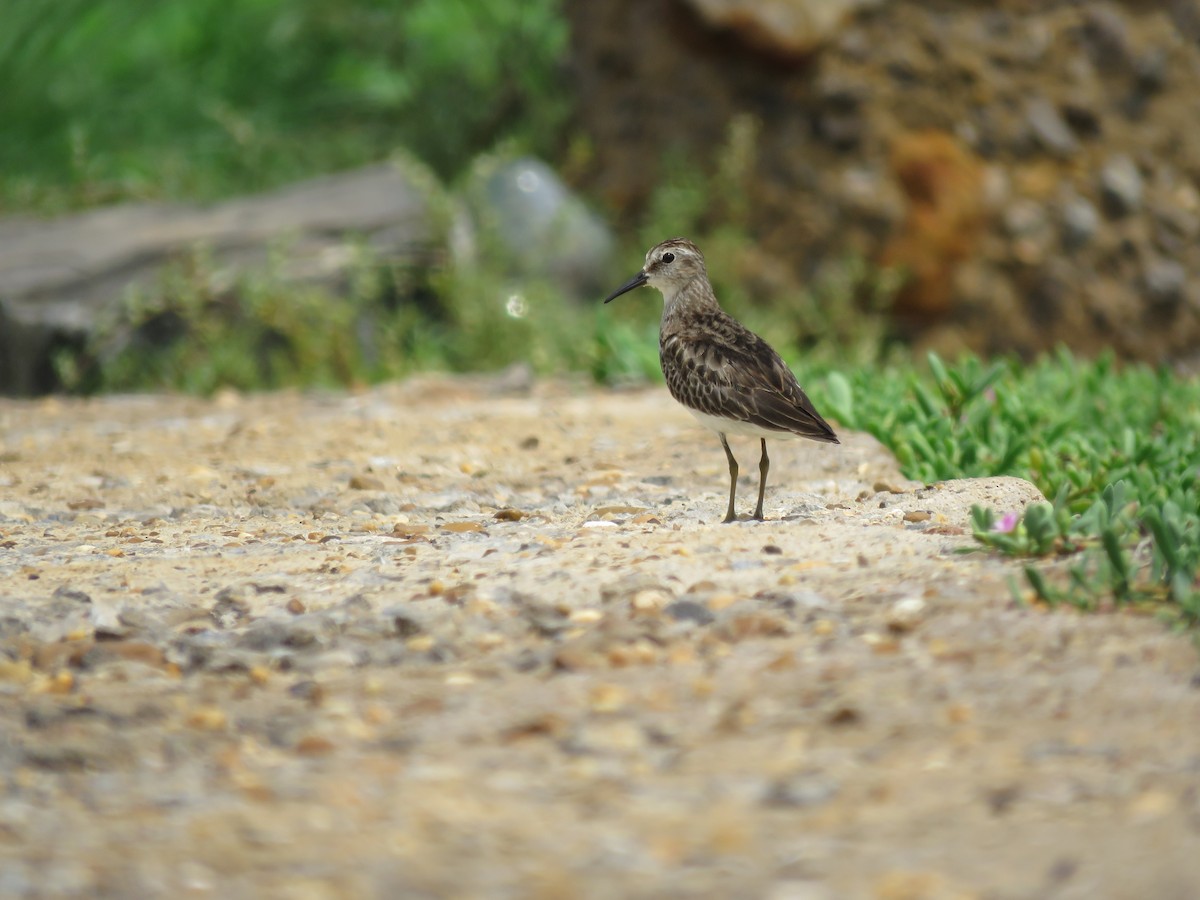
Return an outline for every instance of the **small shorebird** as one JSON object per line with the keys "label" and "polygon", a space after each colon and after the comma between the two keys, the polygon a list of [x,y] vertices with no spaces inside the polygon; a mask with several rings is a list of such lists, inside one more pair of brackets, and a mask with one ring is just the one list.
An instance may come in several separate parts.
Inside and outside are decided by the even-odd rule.
{"label": "small shorebird", "polygon": [[839,444],[836,434],[815,409],[784,362],[768,344],[721,309],[710,284],[701,251],[688,240],[677,238],[659,243],[647,253],[643,269],[605,299],[605,303],[646,283],[660,291],[665,301],[660,328],[660,362],[670,393],[706,427],[717,433],[727,456],[731,482],[725,523],[736,520],[735,501],[738,465],[727,441],[727,434],[757,436],[761,442],[759,493],[754,518],[762,521],[764,492],[769,466],[766,438],[803,438]]}

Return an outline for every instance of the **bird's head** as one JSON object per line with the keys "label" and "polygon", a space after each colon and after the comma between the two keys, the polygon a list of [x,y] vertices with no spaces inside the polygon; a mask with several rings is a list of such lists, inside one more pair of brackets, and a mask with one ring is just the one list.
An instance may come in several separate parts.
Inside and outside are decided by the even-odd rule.
{"label": "bird's head", "polygon": [[658,244],[648,251],[643,268],[634,276],[605,299],[605,304],[619,296],[641,286],[648,284],[662,292],[667,299],[675,294],[685,285],[697,277],[706,277],[704,259],[699,249],[692,242],[682,238],[673,238]]}

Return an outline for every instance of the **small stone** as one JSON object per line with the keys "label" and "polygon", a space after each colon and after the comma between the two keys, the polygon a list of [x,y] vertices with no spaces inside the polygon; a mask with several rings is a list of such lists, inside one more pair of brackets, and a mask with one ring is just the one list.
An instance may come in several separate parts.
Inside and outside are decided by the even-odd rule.
{"label": "small stone", "polygon": [[1026,120],[1036,140],[1045,150],[1059,157],[1067,157],[1078,151],[1078,142],[1072,130],[1056,106],[1043,96],[1029,100],[1026,106]]}
{"label": "small stone", "polygon": [[288,632],[282,621],[271,619],[263,619],[253,623],[237,639],[238,646],[245,649],[260,651],[267,651],[275,649],[284,645],[288,636]]}
{"label": "small stone", "polygon": [[874,654],[879,655],[889,655],[898,652],[900,648],[899,642],[894,635],[885,635],[874,632],[866,632],[861,635],[861,640],[869,646]]}
{"label": "small stone", "polygon": [[351,490],[366,490],[381,491],[385,489],[383,481],[376,476],[368,474],[356,474],[349,479],[348,485]]}
{"label": "small stone", "polygon": [[1005,209],[1003,219],[1005,228],[1011,237],[1037,240],[1043,236],[1047,229],[1047,217],[1042,204],[1027,198],[1020,198],[1015,200]]}
{"label": "small stone", "polygon": [[429,530],[429,526],[424,524],[396,523],[393,527],[392,533],[394,537],[405,539],[409,539],[423,536],[427,534]]}
{"label": "small stone", "polygon": [[519,509],[511,508],[504,508],[494,513],[493,518],[499,521],[515,522],[520,520],[525,517],[525,513]]}
{"label": "small stone", "polygon": [[860,724],[863,719],[861,711],[852,706],[843,704],[832,707],[828,712],[824,721],[831,726],[844,727]]}
{"label": "small stone", "polygon": [[312,757],[329,755],[336,749],[333,742],[325,737],[317,735],[309,735],[299,740],[295,747],[296,753],[302,756]]}
{"label": "small stone", "polygon": [[210,616],[218,628],[225,629],[235,628],[249,616],[249,606],[245,598],[248,591],[246,586],[224,588],[217,593],[214,604],[210,612]]}
{"label": "small stone", "polygon": [[615,713],[624,708],[628,703],[628,692],[622,686],[608,683],[602,683],[593,687],[589,695],[589,706],[593,712],[604,713]]}
{"label": "small stone", "polygon": [[644,513],[629,520],[634,524],[662,525],[662,521],[659,516],[649,513]]}
{"label": "small stone", "polygon": [[1157,258],[1147,264],[1143,273],[1143,283],[1147,298],[1156,307],[1174,307],[1182,300],[1187,282],[1187,270],[1182,264],[1174,260]]}
{"label": "small stone", "polygon": [[1100,217],[1096,208],[1090,201],[1078,196],[1073,196],[1064,202],[1061,208],[1062,232],[1062,239],[1064,247],[1069,250],[1075,250],[1084,247],[1093,240],[1100,226]]}
{"label": "small stone", "polygon": [[288,690],[289,695],[305,701],[312,706],[318,706],[325,700],[325,688],[319,683],[312,680],[303,680],[292,685]]}
{"label": "small stone", "polygon": [[906,633],[911,631],[924,621],[926,614],[926,602],[918,597],[908,597],[896,601],[889,609],[886,622],[889,630],[896,634]]}
{"label": "small stone", "polygon": [[1101,194],[1106,207],[1113,216],[1124,216],[1137,212],[1142,205],[1143,193],[1143,182],[1141,174],[1135,162],[1127,155],[1119,154],[1111,157],[1102,168],[1099,178]]}
{"label": "small stone", "polygon": [[557,606],[539,600],[530,600],[525,603],[522,613],[523,617],[537,634],[544,637],[554,637],[567,629],[569,624],[567,612]]}
{"label": "small stone", "polygon": [[461,521],[445,523],[440,526],[441,530],[452,533],[478,533],[484,531],[484,526],[478,522],[472,521]]}
{"label": "small stone", "polygon": [[630,600],[630,606],[633,612],[639,614],[659,613],[672,602],[672,596],[669,592],[656,588],[638,590]]}
{"label": "small stone", "polygon": [[190,727],[206,731],[221,731],[227,726],[227,717],[225,712],[218,707],[209,705],[196,708],[190,713],[186,720],[186,724]]}
{"label": "small stone", "polygon": [[75,677],[72,672],[63,669],[45,680],[39,687],[39,691],[43,693],[59,695],[72,693],[76,685]]}
{"label": "small stone", "polygon": [[553,713],[545,713],[517,723],[502,732],[501,739],[506,743],[529,738],[539,737],[560,738],[566,733],[567,723],[562,717]]}
{"label": "small stone", "polygon": [[572,611],[569,616],[570,622],[576,624],[594,624],[600,621],[605,617],[602,611],[595,609],[587,608]]}
{"label": "small stone", "polygon": [[909,522],[922,522],[927,521],[931,518],[931,514],[927,511],[921,510],[913,510],[905,513],[903,517],[904,521]]}
{"label": "small stone", "polygon": [[288,612],[294,615],[299,615],[306,612],[306,605],[298,598],[293,597],[288,602],[285,607]]}
{"label": "small stone", "polygon": [[703,604],[693,600],[682,599],[669,604],[664,611],[668,616],[677,621],[694,623],[698,625],[706,625],[711,623],[716,616]]}
{"label": "small stone", "polygon": [[768,787],[764,800],[765,804],[773,807],[796,808],[809,808],[821,805],[836,797],[840,788],[836,781],[821,773],[810,772],[777,779]]}
{"label": "small stone", "polygon": [[835,633],[836,629],[836,624],[831,620],[826,618],[822,618],[815,621],[811,628],[813,634],[818,637],[826,637]]}
{"label": "small stone", "polygon": [[164,652],[159,648],[147,642],[126,640],[128,641],[107,641],[95,644],[83,657],[82,665],[87,668],[93,668],[117,661],[134,662],[157,668],[164,668],[167,662]]}
{"label": "small stone", "polygon": [[1151,94],[1161,91],[1166,85],[1169,60],[1165,47],[1152,47],[1139,55],[1135,61],[1134,66],[1135,87],[1140,93]]}
{"label": "small stone", "polygon": [[283,633],[282,643],[288,647],[299,649],[329,648],[336,643],[339,629],[336,623],[328,614],[314,613],[304,615],[282,623]]}
{"label": "small stone", "polygon": [[735,642],[751,638],[784,636],[791,633],[791,625],[785,618],[772,612],[761,611],[735,613],[727,618],[722,624],[721,633],[726,639]]}
{"label": "small stone", "polygon": [[1083,41],[1096,63],[1108,71],[1126,64],[1130,55],[1130,42],[1129,29],[1124,17],[1119,9],[1115,4],[1104,2],[1088,3],[1084,13],[1081,34]]}
{"label": "small stone", "polygon": [[52,595],[53,599],[70,601],[70,602],[82,604],[92,604],[92,599],[88,594],[81,590],[64,585],[56,588]]}
{"label": "small stone", "polygon": [[415,653],[426,653],[434,649],[436,645],[436,639],[431,635],[425,634],[421,634],[407,639],[405,645],[409,650]]}
{"label": "small stone", "polygon": [[539,447],[540,441],[536,435],[530,435],[523,439],[519,444],[519,448],[523,450],[534,450]]}

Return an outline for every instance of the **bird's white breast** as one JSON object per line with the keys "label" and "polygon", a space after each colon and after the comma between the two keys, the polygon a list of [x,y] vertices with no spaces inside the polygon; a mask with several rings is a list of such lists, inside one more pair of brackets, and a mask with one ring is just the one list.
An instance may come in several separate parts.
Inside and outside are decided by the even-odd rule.
{"label": "bird's white breast", "polygon": [[800,437],[795,434],[787,431],[768,429],[746,422],[742,422],[713,416],[690,408],[685,407],[703,426],[715,432],[733,435],[786,440]]}

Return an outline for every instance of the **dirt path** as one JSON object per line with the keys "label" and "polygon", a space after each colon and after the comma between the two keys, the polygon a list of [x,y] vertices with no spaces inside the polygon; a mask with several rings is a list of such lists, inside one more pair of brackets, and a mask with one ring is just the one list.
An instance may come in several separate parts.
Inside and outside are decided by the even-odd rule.
{"label": "dirt path", "polygon": [[[1200,892],[1200,666],[1193,644],[1145,617],[1051,613],[1014,604],[1007,582],[1015,566],[980,554],[961,555],[972,501],[1013,508],[1037,494],[1015,479],[914,489],[872,439],[849,434],[843,447],[776,444],[766,522],[720,525],[727,473],[719,445],[659,390],[618,395],[546,383],[512,394],[484,381],[421,380],[356,395],[225,397],[212,402],[160,397],[0,404],[0,896],[479,897],[1060,898],[1195,898]],[[757,455],[742,442],[741,509],[753,506]]]}

